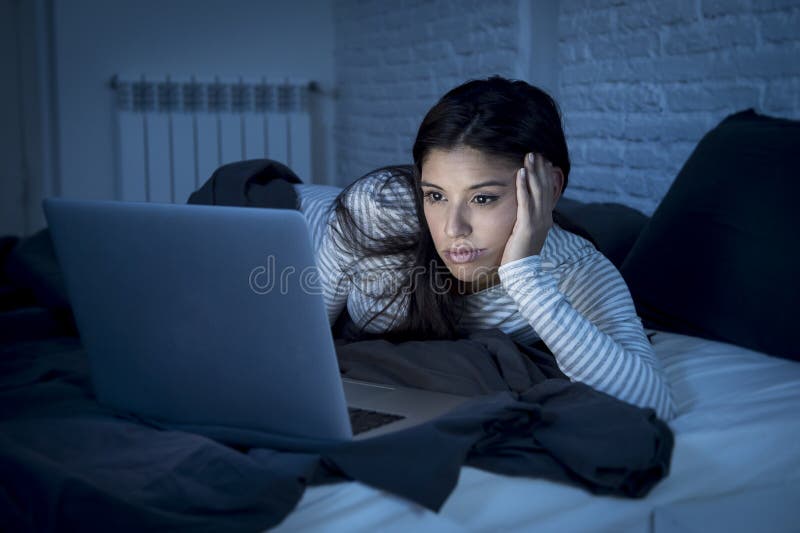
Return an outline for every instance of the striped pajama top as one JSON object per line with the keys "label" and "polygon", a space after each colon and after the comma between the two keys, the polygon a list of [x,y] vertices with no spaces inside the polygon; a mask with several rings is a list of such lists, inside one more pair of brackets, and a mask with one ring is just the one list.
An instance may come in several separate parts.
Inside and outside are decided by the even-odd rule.
{"label": "striped pajama top", "polygon": [[[541,339],[553,354],[560,368],[568,377],[634,405],[653,408],[661,419],[668,420],[675,415],[669,386],[659,360],[645,334],[627,286],[615,266],[588,241],[553,224],[540,253],[502,265],[498,270],[500,283],[465,297],[465,311],[458,326],[467,330],[498,328],[520,343],[529,344]],[[409,257],[391,256],[356,260],[333,228],[338,224],[332,210],[334,200],[342,189],[338,187],[300,184],[295,186],[301,209],[308,221],[330,323],[334,322],[345,305],[354,323],[361,327],[390,301],[381,294],[387,283],[401,283]],[[345,203],[361,228],[374,238],[416,233],[418,226],[412,192],[406,183],[384,170],[367,175],[356,183],[345,197]],[[376,333],[390,331],[406,314],[405,301],[401,297],[365,326],[365,332]],[[351,275],[364,282],[352,284]]]}

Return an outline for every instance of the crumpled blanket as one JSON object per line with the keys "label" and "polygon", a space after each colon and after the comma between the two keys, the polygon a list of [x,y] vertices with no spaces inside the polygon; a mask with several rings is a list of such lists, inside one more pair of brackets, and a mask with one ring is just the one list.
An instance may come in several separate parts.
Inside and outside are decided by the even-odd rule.
{"label": "crumpled blanket", "polygon": [[[674,440],[670,428],[649,409],[643,409],[621,401],[581,383],[573,383],[562,373],[548,348],[541,342],[531,346],[520,345],[496,328],[469,334],[467,338],[451,341],[411,341],[395,344],[381,339],[339,344],[337,353],[343,377],[467,396],[481,395],[439,419],[407,431],[349,445],[351,452],[376,457],[375,462],[352,465],[348,475],[358,480],[402,495],[437,510],[455,486],[460,465],[445,453],[462,454],[464,464],[507,475],[540,477],[581,486],[593,493],[642,498],[668,472]],[[419,459],[432,466],[438,464],[438,477],[425,484],[409,481],[406,494],[396,489],[392,477],[402,477]],[[435,446],[438,441],[461,441],[461,446]],[[393,463],[391,471],[382,462]]]}
{"label": "crumpled blanket", "polygon": [[650,409],[639,409],[563,377],[549,354],[539,349],[519,347],[497,329],[455,341],[425,341],[401,343],[373,340],[337,344],[337,351],[343,375],[478,396],[444,416],[417,427],[371,439],[343,444],[314,453],[248,447],[246,442],[221,443],[201,435],[154,427],[97,404],[89,384],[87,359],[77,339],[69,338],[15,344],[0,348],[0,529],[12,531],[139,531],[146,528],[193,531],[255,531],[274,526],[293,510],[308,485],[354,479],[407,498],[435,511],[441,507],[456,484],[462,464],[508,475],[540,477],[581,486],[594,493],[642,497],[668,473],[674,436]]}

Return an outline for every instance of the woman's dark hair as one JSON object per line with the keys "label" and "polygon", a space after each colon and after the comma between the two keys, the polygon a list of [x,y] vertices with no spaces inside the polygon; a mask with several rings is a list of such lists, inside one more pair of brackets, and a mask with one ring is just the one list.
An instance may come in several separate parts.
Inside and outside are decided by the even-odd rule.
{"label": "woman's dark hair", "polygon": [[[374,239],[360,227],[345,204],[345,197],[355,182],[342,191],[335,202],[335,214],[339,223],[339,237],[359,259],[399,254],[408,257],[408,283],[404,285],[406,291],[383,295],[390,301],[372,316],[355,337],[365,339],[364,328],[400,298],[406,298],[408,313],[399,323],[380,337],[392,340],[431,339],[453,339],[459,337],[458,321],[461,310],[461,293],[455,288],[461,286],[437,254],[424,214],[422,192],[419,184],[423,165],[432,150],[451,150],[463,147],[469,147],[513,165],[521,165],[525,154],[532,151],[543,156],[562,170],[566,189],[570,163],[559,110],[555,101],[545,92],[525,82],[494,76],[487,79],[469,81],[447,92],[428,112],[421,123],[412,151],[414,164],[384,167],[359,178],[364,179],[379,172],[389,172],[393,176],[382,185],[389,186],[392,180],[400,180],[413,191],[419,229],[415,235],[402,235],[386,240]],[[445,286],[453,287],[449,292],[433,290]],[[383,228],[385,234],[392,235],[391,228]]]}

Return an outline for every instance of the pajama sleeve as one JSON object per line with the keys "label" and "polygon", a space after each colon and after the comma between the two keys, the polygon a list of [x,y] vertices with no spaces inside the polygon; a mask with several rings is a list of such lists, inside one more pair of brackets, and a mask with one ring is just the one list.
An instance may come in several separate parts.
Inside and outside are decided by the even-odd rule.
{"label": "pajama sleeve", "polygon": [[674,406],[669,385],[656,355],[645,334],[626,284],[616,267],[598,251],[594,251],[559,267],[558,277],[539,254],[501,265],[498,273],[507,293],[516,303],[520,312],[554,355],[561,370],[574,381],[578,381],[634,405],[653,408],[661,419],[668,420],[674,416]]}

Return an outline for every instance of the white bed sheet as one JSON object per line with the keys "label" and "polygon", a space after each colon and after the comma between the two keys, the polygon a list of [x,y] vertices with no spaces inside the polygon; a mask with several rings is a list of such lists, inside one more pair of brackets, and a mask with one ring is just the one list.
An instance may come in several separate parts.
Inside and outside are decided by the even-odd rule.
{"label": "white bed sheet", "polygon": [[[663,362],[679,412],[670,423],[676,438],[670,474],[643,499],[637,500],[592,495],[579,488],[539,479],[508,477],[464,466],[457,486],[438,515],[402,499],[356,482],[308,488],[295,511],[275,530],[280,531],[313,530],[340,531],[457,531],[534,530],[538,532],[599,531],[650,532],[655,530],[654,511],[665,517],[677,504],[703,501],[732,502],[768,491],[792,491],[787,501],[797,502],[792,509],[782,509],[782,517],[800,515],[800,494],[795,494],[800,483],[800,363],[773,357],[729,344],[659,331],[653,339],[654,349]],[[720,514],[719,502],[709,513],[705,531],[725,530],[736,517],[737,508],[733,502],[727,512]],[[771,523],[773,530],[783,525]],[[764,523],[770,523],[765,510]]]}

